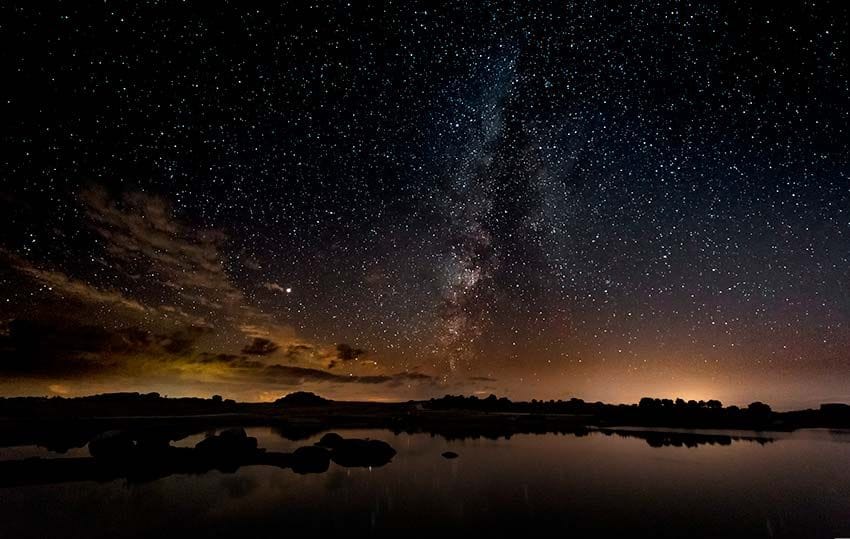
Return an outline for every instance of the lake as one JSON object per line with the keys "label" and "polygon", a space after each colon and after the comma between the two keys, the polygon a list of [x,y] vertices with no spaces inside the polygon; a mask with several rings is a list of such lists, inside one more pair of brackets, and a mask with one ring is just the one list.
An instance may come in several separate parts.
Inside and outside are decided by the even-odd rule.
{"label": "lake", "polygon": [[[252,537],[284,536],[294,530],[350,532],[361,530],[412,532],[482,530],[503,534],[546,529],[579,536],[728,537],[850,537],[850,432],[807,429],[791,433],[755,433],[722,431],[670,431],[634,429],[612,433],[521,435],[499,439],[448,440],[427,434],[396,434],[383,430],[338,430],[343,436],[379,439],[390,443],[398,453],[389,464],[378,468],[344,468],[332,463],[326,473],[301,475],[271,466],[245,466],[233,473],[210,472],[200,475],[175,475],[145,483],[87,481],[0,489],[0,537],[146,537],[184,533]],[[301,441],[287,440],[271,427],[253,427],[246,429],[266,450],[287,452],[319,440],[320,434]],[[0,448],[0,458],[88,456],[84,447],[59,456],[38,447]],[[192,446],[205,436],[200,433],[173,444]],[[451,461],[440,456],[449,449],[460,455]]]}

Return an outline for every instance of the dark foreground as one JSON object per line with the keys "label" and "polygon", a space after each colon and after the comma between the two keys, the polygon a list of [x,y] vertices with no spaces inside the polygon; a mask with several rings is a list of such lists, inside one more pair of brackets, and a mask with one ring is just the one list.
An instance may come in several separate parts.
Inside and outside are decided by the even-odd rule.
{"label": "dark foreground", "polygon": [[555,530],[567,536],[736,537],[838,537],[850,532],[850,436],[843,406],[777,414],[764,405],[738,409],[647,400],[636,406],[612,406],[595,403],[515,403],[454,397],[433,401],[388,404],[332,402],[299,393],[274,404],[240,404],[217,399],[163,399],[153,395],[124,394],[81,399],[0,399],[0,537],[135,537],[183,534],[219,536],[276,535],[303,529],[331,532],[425,533],[483,530],[498,534]]}
{"label": "dark foreground", "polygon": [[[0,537],[51,537],[265,537],[309,533],[313,536],[424,535],[552,533],[567,537],[843,537],[850,528],[847,502],[850,497],[850,434],[825,430],[774,432],[767,438],[736,431],[687,432],[647,429],[588,430],[585,434],[516,434],[508,438],[448,438],[427,433],[396,433],[383,429],[337,429],[343,441],[380,441],[381,451],[356,451],[348,456],[322,444],[326,432],[291,441],[278,427],[250,426],[244,430],[230,428],[192,434],[157,450],[138,438],[131,449],[115,438],[111,450],[101,454],[98,444],[57,454],[30,445],[0,450],[0,473],[7,485],[0,489]],[[222,438],[232,438],[232,447],[205,447]]]}

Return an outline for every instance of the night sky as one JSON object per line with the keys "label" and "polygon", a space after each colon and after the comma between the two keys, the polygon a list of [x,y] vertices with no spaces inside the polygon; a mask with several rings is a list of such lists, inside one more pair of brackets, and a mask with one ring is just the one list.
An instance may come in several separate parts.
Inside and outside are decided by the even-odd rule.
{"label": "night sky", "polygon": [[605,2],[457,2],[442,6],[410,1],[266,4],[168,1],[158,2],[3,3],[0,13],[2,73],[2,158],[0,166],[0,394],[73,395],[122,390],[267,400],[301,388],[334,398],[407,399],[458,393],[634,402],[643,395],[721,400],[730,404],[762,400],[781,408],[850,400],[850,20],[846,2],[777,2],[774,8],[723,2],[631,2],[612,8]]}

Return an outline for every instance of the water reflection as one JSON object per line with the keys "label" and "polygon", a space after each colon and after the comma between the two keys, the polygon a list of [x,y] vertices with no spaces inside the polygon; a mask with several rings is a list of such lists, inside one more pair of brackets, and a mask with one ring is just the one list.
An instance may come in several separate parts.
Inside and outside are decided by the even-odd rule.
{"label": "water reflection", "polygon": [[5,487],[80,481],[104,481],[123,479],[133,483],[152,481],[176,474],[202,474],[215,470],[232,473],[244,466],[265,466],[288,469],[301,474],[326,472],[331,462],[344,467],[380,467],[390,462],[397,452],[386,442],[370,439],[345,438],[335,433],[328,433],[313,445],[300,446],[291,452],[275,452],[259,447],[257,438],[249,435],[243,428],[229,428],[217,433],[210,432],[192,447],[176,447],[170,444],[172,435],[162,430],[133,432],[111,431],[98,434],[87,443],[91,457],[46,459],[34,458],[0,461],[0,487]]}
{"label": "water reflection", "polygon": [[[521,432],[511,429],[427,429],[426,433],[451,442],[478,439],[509,440],[518,434],[561,435],[580,437],[595,433],[645,440],[650,447],[697,447],[701,445],[730,445],[734,442],[755,442],[761,444],[769,443],[780,437],[815,436],[850,442],[850,431],[830,429],[807,429],[790,433],[753,434],[747,431],[725,431],[668,429],[628,427],[608,428],[577,427],[570,429],[525,430]],[[66,457],[82,458],[90,455],[89,442],[104,433],[94,429],[59,429],[53,432],[41,432],[37,437],[11,441],[0,439],[0,462],[20,459]],[[292,452],[300,445],[296,443],[314,441],[322,434],[328,432],[327,428],[283,425],[275,425],[264,427],[248,427],[253,433],[260,433],[261,449],[271,452]],[[227,428],[209,428],[195,432],[182,428],[159,427],[154,429],[130,429],[129,432],[145,440],[149,444],[168,445],[175,448],[193,448],[205,439],[216,436]],[[375,431],[396,435],[417,433],[423,431],[388,429]]]}
{"label": "water reflection", "polygon": [[604,435],[615,435],[626,438],[636,438],[644,440],[651,447],[680,447],[695,448],[702,445],[713,445],[728,446],[735,442],[751,442],[763,445],[774,441],[774,438],[763,436],[754,436],[672,431],[651,430],[615,429],[597,429]]}
{"label": "water reflection", "polygon": [[[357,530],[438,532],[444,530],[489,530],[500,535],[548,529],[575,536],[734,537],[844,537],[850,529],[850,468],[850,445],[833,441],[836,434],[828,431],[772,435],[773,442],[749,432],[679,432],[621,429],[594,430],[556,434],[515,434],[494,439],[477,435],[460,438],[428,433],[395,433],[384,430],[338,431],[345,438],[384,440],[397,452],[384,466],[346,467],[331,461],[322,473],[298,474],[288,467],[242,462],[237,468],[190,473],[178,472],[153,480],[135,481],[126,476],[43,485],[31,484],[0,490],[0,537],[54,537],[60,529],[72,536],[98,537],[167,535],[208,533],[215,536],[278,535],[304,529],[353,533]],[[294,441],[277,427],[250,427],[245,434],[267,453],[290,454],[321,441],[324,432]],[[191,451],[210,434],[221,436],[223,429],[198,433],[170,444]],[[460,456],[449,461],[440,455],[450,450]]]}
{"label": "water reflection", "polygon": [[[90,456],[84,456],[76,449],[72,458],[45,459],[23,454],[31,458],[21,458],[20,448],[10,454],[17,456],[0,462],[0,487],[83,481],[106,481],[121,479],[134,483],[151,481],[177,474],[202,474],[215,470],[232,473],[244,466],[267,466],[291,470],[297,473],[322,473],[329,470],[330,461],[344,467],[378,467],[388,464],[397,453],[390,445],[380,440],[346,439],[335,433],[326,434],[312,445],[300,445],[293,447],[293,443],[313,439],[318,433],[307,434],[303,429],[292,430],[276,426],[261,431],[264,448],[258,445],[257,437],[248,435],[243,428],[214,429],[194,434],[160,428],[134,431],[110,431],[94,435],[87,443]],[[558,434],[584,438],[592,433],[644,440],[650,448],[681,447],[694,448],[704,445],[726,446],[742,441],[764,444],[772,442],[772,437],[655,430],[640,430],[629,428],[591,430],[580,428]],[[454,432],[450,435],[430,434],[451,441],[510,438],[513,433],[482,435],[476,431],[466,436]],[[460,457],[455,451],[443,451],[441,457],[451,460]],[[275,442],[275,435],[287,443]]]}

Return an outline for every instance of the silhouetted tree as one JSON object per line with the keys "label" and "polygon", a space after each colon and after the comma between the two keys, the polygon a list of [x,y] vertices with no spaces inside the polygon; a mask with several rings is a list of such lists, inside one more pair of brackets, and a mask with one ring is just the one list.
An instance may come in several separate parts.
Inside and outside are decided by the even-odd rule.
{"label": "silhouetted tree", "polygon": [[640,399],[639,404],[638,404],[640,408],[645,409],[649,409],[654,408],[655,402],[654,398],[648,397],[644,397]]}
{"label": "silhouetted tree", "polygon": [[752,413],[756,413],[763,414],[771,412],[771,407],[768,405],[759,401],[757,401],[748,405],[747,410]]}
{"label": "silhouetted tree", "polygon": [[770,418],[771,414],[771,410],[770,406],[764,403],[756,401],[748,405],[747,409],[747,413],[755,420],[760,421],[766,421]]}

